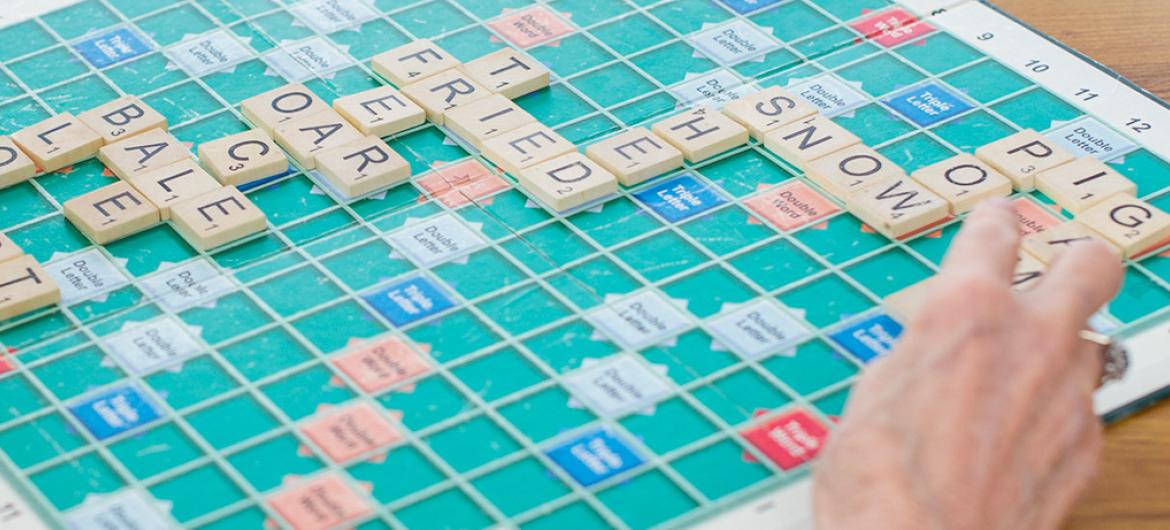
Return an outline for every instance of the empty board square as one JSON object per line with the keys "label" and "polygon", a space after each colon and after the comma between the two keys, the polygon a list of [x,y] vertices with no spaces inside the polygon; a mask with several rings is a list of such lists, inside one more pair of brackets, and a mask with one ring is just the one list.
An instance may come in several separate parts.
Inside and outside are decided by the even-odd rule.
{"label": "empty board square", "polygon": [[465,472],[512,453],[522,448],[510,435],[486,416],[478,416],[445,429],[429,436],[423,440],[457,471]]}
{"label": "empty board square", "polygon": [[346,470],[356,479],[372,485],[371,495],[381,503],[390,503],[439,483],[446,479],[445,475],[416,448],[408,445],[392,449],[381,458],[354,464]]}
{"label": "empty board square", "polygon": [[[624,522],[634,528],[649,528],[683,514],[695,508],[697,501],[693,499],[661,471],[654,470],[635,477],[627,482],[617,484],[596,494],[598,499],[615,513]],[[648,498],[656,499],[652,504],[643,501]]]}
{"label": "empty board square", "polygon": [[491,502],[507,515],[512,516],[554,500],[570,491],[564,484],[543,465],[533,458],[526,458],[489,473],[472,481],[472,485]]}
{"label": "empty board square", "polygon": [[525,436],[534,442],[538,443],[593,421],[596,417],[584,408],[570,406],[571,395],[559,386],[553,386],[500,407],[499,412],[505,419]]}
{"label": "empty board square", "polygon": [[485,528],[493,525],[493,519],[488,515],[466,494],[457,488],[451,488],[435,494],[396,511],[396,517],[411,528],[436,527],[441,528]]}

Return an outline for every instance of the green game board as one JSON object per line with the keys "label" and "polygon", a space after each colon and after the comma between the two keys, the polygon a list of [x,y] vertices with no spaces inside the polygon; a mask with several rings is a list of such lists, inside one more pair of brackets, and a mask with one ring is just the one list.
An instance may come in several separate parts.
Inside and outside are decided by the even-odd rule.
{"label": "green game board", "polygon": [[[461,140],[429,123],[386,140],[412,162],[413,181],[355,201],[341,200],[300,169],[246,190],[271,220],[268,232],[211,253],[195,251],[166,224],[103,247],[94,247],[61,216],[62,202],[112,182],[96,159],[0,191],[0,229],[57,276],[77,279],[62,305],[0,325],[0,525],[15,528],[334,528],[641,528],[697,522],[802,480],[866,362],[886,352],[902,328],[879,309],[881,298],[934,274],[961,221],[902,242],[881,237],[844,210],[801,226],[788,226],[768,214],[767,205],[781,191],[810,185],[800,172],[755,141],[567,215],[553,214]],[[237,109],[241,100],[290,82],[304,82],[326,101],[384,84],[367,66],[370,56],[427,37],[466,62],[507,45],[523,49],[553,71],[553,85],[516,103],[581,147],[633,126],[648,125],[689,105],[723,103],[759,88],[781,85],[815,100],[827,114],[909,172],[1030,127],[1085,156],[1098,156],[1139,185],[1139,195],[1170,211],[1170,163],[1161,145],[1165,108],[1125,84],[1068,88],[1103,72],[978,3],[953,1],[823,0],[85,0],[0,30],[0,134],[9,134],[64,110],[76,113],[129,93],[166,115],[178,139],[197,144],[251,128]],[[1170,309],[1170,252],[1130,262],[1123,292],[1099,317],[1097,325],[1125,337],[1165,322]],[[1071,216],[1038,192],[1017,195],[1030,220],[1049,225]],[[459,248],[434,259],[414,253],[411,239],[429,227],[450,236]],[[927,91],[944,103],[931,114],[904,102]],[[344,444],[337,437],[355,424],[366,430]]]}

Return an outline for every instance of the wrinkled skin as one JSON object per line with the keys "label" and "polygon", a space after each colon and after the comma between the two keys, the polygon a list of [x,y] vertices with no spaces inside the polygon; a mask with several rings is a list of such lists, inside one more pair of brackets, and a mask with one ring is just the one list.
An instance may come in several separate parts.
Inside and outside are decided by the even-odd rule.
{"label": "wrinkled skin", "polygon": [[1091,315],[1116,295],[1124,270],[1115,255],[1097,241],[1073,246],[1061,254],[1036,289],[1015,294],[1010,287],[1020,242],[1012,203],[1000,199],[979,206],[956,239],[924,307],[908,327],[901,342],[890,355],[874,364],[856,387],[841,424],[816,466],[814,492],[816,518],[819,530],[1047,530],[1057,528],[1096,474],[1103,442],[1102,424],[1092,410],[1092,396],[1102,373],[1101,347],[1078,338]]}

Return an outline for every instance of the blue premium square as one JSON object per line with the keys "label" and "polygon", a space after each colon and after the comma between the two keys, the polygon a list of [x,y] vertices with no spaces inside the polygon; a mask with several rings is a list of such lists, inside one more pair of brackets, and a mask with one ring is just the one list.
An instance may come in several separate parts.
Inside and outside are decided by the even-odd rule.
{"label": "blue premium square", "polygon": [[744,14],[755,11],[774,4],[780,3],[783,0],[719,0],[725,5],[739,13]]}
{"label": "blue premium square", "polygon": [[865,364],[889,353],[902,333],[904,327],[883,312],[833,334],[829,336],[839,345]]}
{"label": "blue premium square", "polygon": [[669,222],[679,222],[727,202],[725,198],[690,174],[683,174],[676,177],[646,189],[637,192],[633,195],[645,205],[658,213]]}
{"label": "blue premium square", "polygon": [[96,68],[104,68],[139,56],[151,51],[151,47],[135,32],[126,28],[120,28],[113,31],[78,42],[73,46],[86,60]]}
{"label": "blue premium square", "polygon": [[77,402],[69,406],[70,411],[97,439],[102,440],[151,422],[160,418],[160,414],[154,404],[135,386],[125,385],[80,398]]}
{"label": "blue premium square", "polygon": [[638,467],[645,461],[638,455],[623,441],[608,430],[602,428],[587,433],[551,449],[547,452],[548,456],[583,486],[590,486],[622,472]]}
{"label": "blue premium square", "polygon": [[362,296],[395,326],[403,326],[454,307],[455,303],[445,291],[429,278],[420,275],[401,280]]}
{"label": "blue premium square", "polygon": [[974,105],[965,98],[935,83],[931,82],[908,89],[886,99],[885,102],[892,108],[921,127],[926,127],[937,123],[973,109]]}

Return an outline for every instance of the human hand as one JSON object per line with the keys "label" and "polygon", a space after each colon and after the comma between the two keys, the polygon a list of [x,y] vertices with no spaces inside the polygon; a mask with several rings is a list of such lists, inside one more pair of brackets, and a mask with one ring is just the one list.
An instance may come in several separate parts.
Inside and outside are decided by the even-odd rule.
{"label": "human hand", "polygon": [[1045,530],[1057,528],[1096,473],[1103,441],[1102,425],[1093,410],[1092,397],[1103,371],[1100,347],[1078,338],[1089,318],[1117,293],[1124,273],[1116,254],[1095,240],[1069,247],[1056,261],[1036,288],[1020,294],[1010,289],[1020,240],[1013,205],[1000,199],[978,207],[956,239],[923,307],[891,355],[874,363],[855,388],[841,424],[821,456],[814,473],[815,517],[820,530]]}

